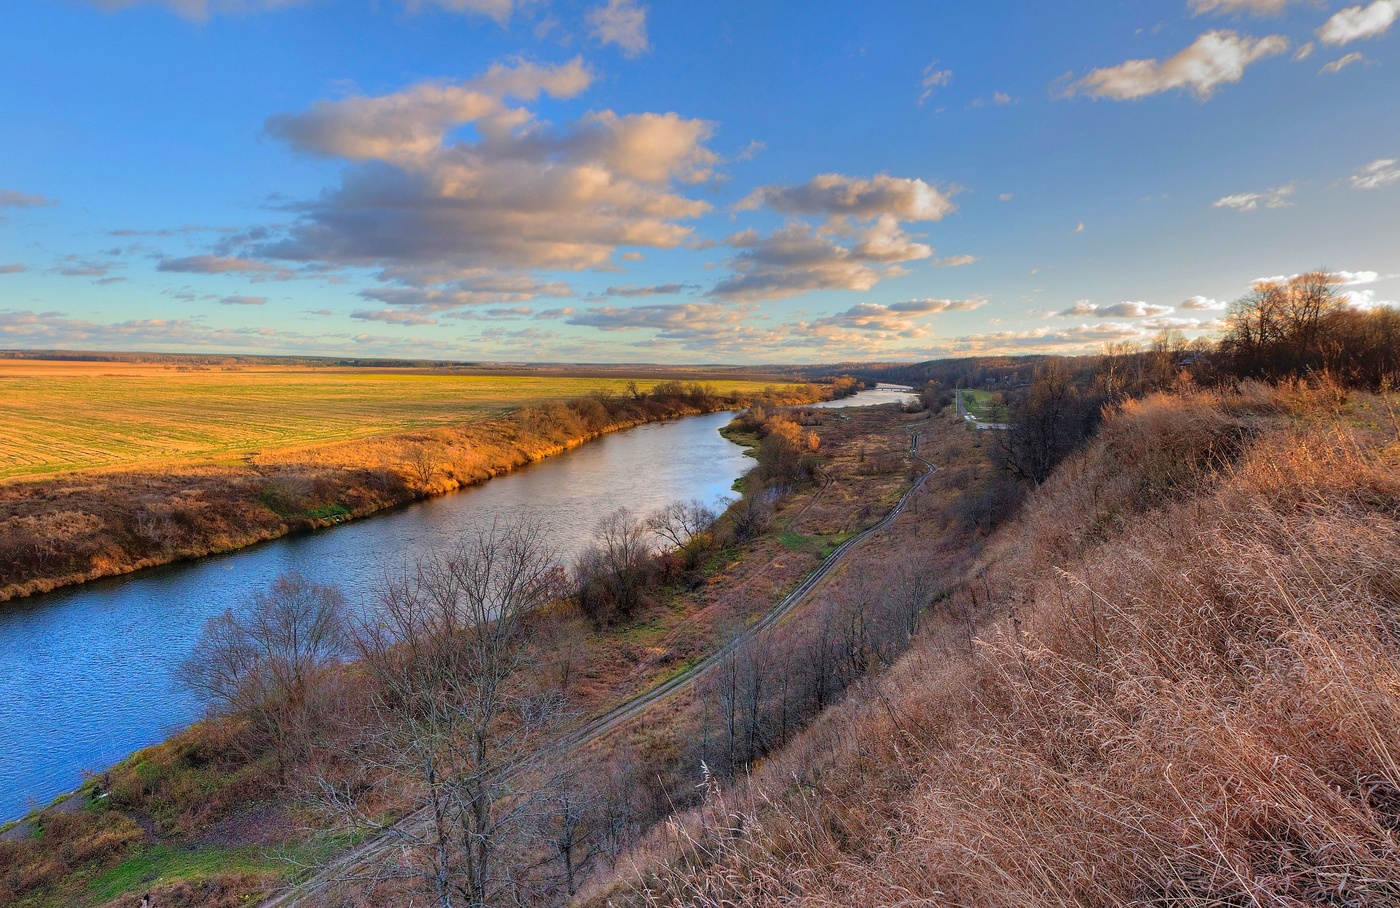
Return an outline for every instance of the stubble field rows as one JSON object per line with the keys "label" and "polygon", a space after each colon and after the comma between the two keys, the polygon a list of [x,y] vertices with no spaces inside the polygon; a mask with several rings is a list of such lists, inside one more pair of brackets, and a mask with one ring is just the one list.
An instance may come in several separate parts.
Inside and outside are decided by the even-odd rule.
{"label": "stubble field rows", "polygon": [[[233,461],[255,453],[485,420],[517,407],[546,400],[583,396],[595,391],[625,393],[629,379],[602,377],[471,375],[447,371],[285,367],[191,370],[154,364],[0,361],[0,480],[81,470],[202,461]],[[721,393],[759,390],[763,382],[720,380],[710,383]],[[644,390],[657,382],[653,378],[636,382]]]}

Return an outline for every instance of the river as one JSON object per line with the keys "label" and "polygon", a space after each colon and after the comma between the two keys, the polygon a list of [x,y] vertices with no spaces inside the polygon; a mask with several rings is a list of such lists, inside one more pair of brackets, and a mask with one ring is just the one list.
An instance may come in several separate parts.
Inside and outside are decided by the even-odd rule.
{"label": "river", "polygon": [[[367,604],[377,581],[415,557],[496,520],[523,516],[543,521],[562,560],[568,560],[586,546],[598,521],[621,505],[643,515],[674,501],[697,498],[714,505],[752,462],[717,432],[734,414],[716,413],[616,432],[579,448],[468,489],[333,528],[287,537],[226,555],[157,568],[0,605],[0,823],[79,785],[84,771],[99,771],[141,748],[162,740],[198,716],[198,703],[173,680],[174,669],[188,655],[206,619],[228,608],[236,608],[282,573],[295,570],[314,582],[340,584],[354,607]],[[837,405],[869,406],[898,400],[884,389],[864,392]]]}

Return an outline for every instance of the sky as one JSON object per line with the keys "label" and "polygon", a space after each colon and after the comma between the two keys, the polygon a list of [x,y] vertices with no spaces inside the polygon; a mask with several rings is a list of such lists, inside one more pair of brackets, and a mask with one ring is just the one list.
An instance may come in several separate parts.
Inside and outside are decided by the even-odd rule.
{"label": "sky", "polygon": [[1351,306],[1394,305],[1400,293],[1400,0],[1144,0],[1137,2],[674,0],[13,0],[0,6],[0,348],[259,353],[516,362],[787,363],[913,360],[992,353],[1079,353],[1176,329],[1201,337],[1254,281],[1324,267],[1340,273]]}

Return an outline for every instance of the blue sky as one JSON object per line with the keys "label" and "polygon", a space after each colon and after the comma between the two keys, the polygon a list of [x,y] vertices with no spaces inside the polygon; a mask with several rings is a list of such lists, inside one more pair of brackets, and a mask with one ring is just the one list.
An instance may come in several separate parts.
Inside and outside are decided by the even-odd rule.
{"label": "blue sky", "polygon": [[1325,266],[1342,273],[1354,306],[1400,300],[1400,0],[1171,0],[1167,2],[646,2],[635,0],[28,0],[0,11],[0,347],[261,352],[523,361],[782,362],[909,359],[991,352],[1079,352],[1177,327],[1198,336],[1256,279]]}

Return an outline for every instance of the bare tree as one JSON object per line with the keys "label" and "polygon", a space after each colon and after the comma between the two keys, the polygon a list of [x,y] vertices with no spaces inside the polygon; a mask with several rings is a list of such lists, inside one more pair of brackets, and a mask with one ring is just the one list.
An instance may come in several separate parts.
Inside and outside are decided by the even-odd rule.
{"label": "bare tree", "polygon": [[653,551],[648,541],[646,524],[624,507],[605,517],[597,527],[595,544],[578,557],[575,567],[576,586],[580,605],[598,624],[632,616],[639,610],[646,598],[654,574]]}
{"label": "bare tree", "polygon": [[674,502],[647,518],[646,523],[647,527],[672,547],[678,549],[685,549],[695,537],[705,532],[715,520],[717,515],[699,499],[692,499],[687,502]]}
{"label": "bare tree", "polygon": [[746,540],[761,534],[771,522],[774,510],[774,502],[778,496],[776,490],[771,489],[751,472],[745,479],[745,494],[728,510],[734,535],[738,540]]}
{"label": "bare tree", "polygon": [[431,485],[440,468],[440,459],[436,451],[426,443],[420,442],[411,446],[405,451],[404,462],[407,469],[420,486],[425,488]]}
{"label": "bare tree", "polygon": [[279,577],[265,590],[255,593],[245,611],[227,610],[207,622],[194,650],[177,671],[177,677],[200,697],[212,712],[245,714],[257,738],[257,745],[269,746],[275,756],[279,780],[284,780],[289,763],[298,755],[315,712],[317,687],[327,668],[343,654],[345,641],[345,599],[337,587],[314,584],[294,572]]}
{"label": "bare tree", "polygon": [[423,807],[418,820],[386,826],[355,786],[324,783],[325,803],[346,822],[387,833],[399,842],[403,857],[394,870],[430,895],[437,908],[471,908],[528,901],[531,887],[541,884],[516,857],[538,846],[531,833],[545,808],[547,786],[541,780],[544,755],[566,713],[559,693],[533,676],[526,646],[524,616],[547,603],[556,589],[554,563],[537,526],[519,521],[480,532],[452,550],[422,560],[381,590],[378,612],[355,628],[355,648],[375,685],[373,703],[378,727],[364,750],[367,776],[390,782],[390,788]]}
{"label": "bare tree", "polygon": [[882,662],[889,664],[907,647],[918,629],[923,611],[934,599],[937,592],[937,577],[933,570],[912,555],[904,558],[887,578],[881,592],[882,631],[875,642],[876,651]]}
{"label": "bare tree", "polygon": [[551,776],[546,804],[539,832],[551,855],[559,864],[559,882],[569,901],[577,894],[581,882],[601,852],[595,829],[601,810],[599,791],[589,774],[577,771],[574,767],[565,767]]}

